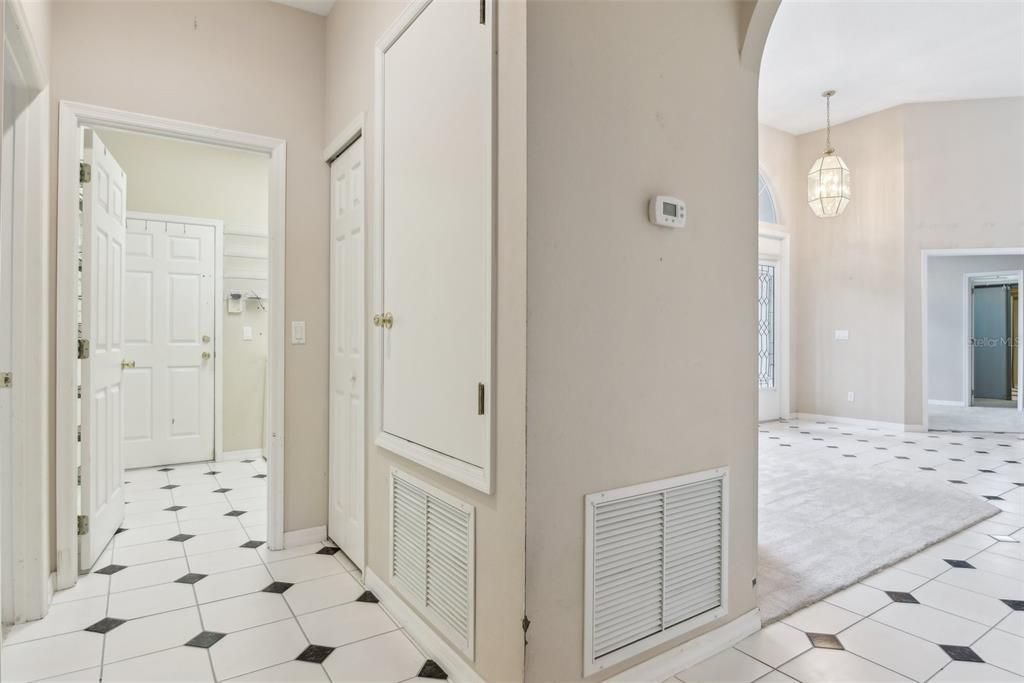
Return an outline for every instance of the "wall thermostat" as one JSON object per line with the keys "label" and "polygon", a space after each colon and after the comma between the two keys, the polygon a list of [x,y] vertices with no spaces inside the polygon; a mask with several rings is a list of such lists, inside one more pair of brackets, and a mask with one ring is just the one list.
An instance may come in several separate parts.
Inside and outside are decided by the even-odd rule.
{"label": "wall thermostat", "polygon": [[664,227],[679,228],[685,227],[686,219],[686,206],[682,199],[666,196],[655,196],[649,202],[649,219],[653,224]]}

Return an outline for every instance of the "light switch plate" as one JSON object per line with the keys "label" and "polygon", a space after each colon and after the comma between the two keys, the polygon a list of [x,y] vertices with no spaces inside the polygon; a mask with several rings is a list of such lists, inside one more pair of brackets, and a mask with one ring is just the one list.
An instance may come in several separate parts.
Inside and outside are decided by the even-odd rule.
{"label": "light switch plate", "polygon": [[849,330],[841,329],[836,329],[835,332],[835,340],[840,341],[845,341],[849,340]]}
{"label": "light switch plate", "polygon": [[253,330],[251,326],[243,326],[242,331],[242,337],[243,341],[251,341],[253,338]]}
{"label": "light switch plate", "polygon": [[291,326],[291,344],[305,344],[306,338],[305,321],[292,321]]}

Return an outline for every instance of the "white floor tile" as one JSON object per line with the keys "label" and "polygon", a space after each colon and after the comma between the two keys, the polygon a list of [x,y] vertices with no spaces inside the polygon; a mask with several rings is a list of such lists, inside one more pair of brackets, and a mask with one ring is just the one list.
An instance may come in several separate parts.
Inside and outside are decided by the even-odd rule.
{"label": "white floor tile", "polygon": [[20,644],[11,644],[5,641],[2,655],[4,683],[18,683],[51,677],[70,672],[82,670],[100,666],[103,643],[103,635],[82,631],[77,631],[67,634]]}
{"label": "white floor tile", "polygon": [[916,681],[925,681],[949,662],[949,658],[937,645],[872,620],[867,619],[854,625],[839,635],[840,640],[847,650],[877,664],[881,665]]}
{"label": "white floor tile", "polygon": [[5,645],[14,644],[81,630],[98,621],[106,616],[107,597],[102,596],[52,605],[45,619],[14,625],[4,639]]}
{"label": "white floor tile", "polygon": [[180,647],[155,653],[104,666],[103,683],[147,683],[152,682],[181,683],[199,683],[212,682],[214,678],[210,665],[210,659],[205,649],[190,647]]}
{"label": "white floor tile", "polygon": [[336,649],[324,662],[324,666],[334,683],[397,683],[415,676],[424,664],[425,659],[401,631],[394,631]]}
{"label": "white floor tile", "polygon": [[71,588],[55,592],[51,604],[61,604],[61,603],[106,595],[109,589],[110,577],[103,574],[87,574],[78,576],[76,584]]}
{"label": "white floor tile", "polygon": [[810,649],[811,645],[806,633],[781,622],[777,622],[766,627],[737,644],[735,648],[772,667],[777,667],[801,653]]}
{"label": "white floor tile", "polygon": [[950,565],[941,558],[925,554],[919,553],[893,566],[898,569],[931,579],[951,569]]}
{"label": "white floor tile", "polygon": [[136,545],[166,540],[178,534],[179,530],[177,523],[173,523],[142,527],[137,529],[130,529],[114,536],[115,557],[118,549]]}
{"label": "white floor tile", "polygon": [[188,563],[192,572],[207,574],[213,574],[263,564],[255,549],[235,547],[214,552],[195,555],[189,552]]}
{"label": "white floor tile", "polygon": [[212,552],[233,547],[237,548],[250,539],[240,526],[234,530],[198,535],[185,542],[185,551],[189,556]]}
{"label": "white floor tile", "polygon": [[346,573],[341,573],[297,584],[290,588],[284,593],[284,597],[296,615],[303,614],[317,610],[354,601],[365,589]]}
{"label": "white floor tile", "polygon": [[272,563],[268,567],[275,580],[296,583],[343,572],[344,568],[329,555],[313,554]]}
{"label": "white floor tile", "polygon": [[972,649],[986,662],[1003,669],[1009,670],[1018,675],[1024,676],[1024,638],[999,630],[992,630],[973,645]]}
{"label": "white floor tile", "polygon": [[329,679],[322,665],[299,661],[290,661],[283,664],[274,666],[230,679],[233,683],[237,682],[258,683],[329,683]]}
{"label": "white floor tile", "polygon": [[377,604],[354,602],[299,616],[298,620],[307,636],[313,644],[337,647],[365,638],[394,630],[396,626]]}
{"label": "white floor tile", "polygon": [[236,531],[242,527],[238,518],[220,515],[200,518],[183,520],[179,524],[182,533],[196,535],[230,531]]}
{"label": "white floor tile", "polygon": [[826,598],[827,602],[860,615],[866,616],[891,603],[891,599],[882,591],[862,584],[856,584]]}
{"label": "white floor tile", "polygon": [[1013,611],[1003,620],[996,625],[998,629],[1024,638],[1024,611]]}
{"label": "white floor tile", "polygon": [[126,566],[131,566],[164,560],[179,557],[184,557],[184,548],[181,543],[166,540],[146,544],[114,549],[111,562]]}
{"label": "white floor tile", "polygon": [[153,511],[135,513],[134,505],[128,505],[129,509],[122,524],[122,528],[133,529],[149,526],[175,524],[178,520],[174,512],[161,509]]}
{"label": "white floor tile", "polygon": [[271,584],[273,579],[264,567],[261,565],[210,575],[195,584],[195,590],[200,604],[259,591]]}
{"label": "white floor tile", "polygon": [[914,596],[920,603],[990,626],[995,625],[1009,614],[1010,609],[999,600],[934,580],[913,591]]}
{"label": "white floor tile", "polygon": [[978,569],[1011,578],[1017,578],[1024,577],[1024,561],[996,553],[986,550],[974,556],[970,559],[970,563]]}
{"label": "white floor tile", "polygon": [[93,667],[88,669],[72,672],[41,680],[49,683],[100,683],[101,667]]}
{"label": "white floor tile", "polygon": [[951,571],[937,577],[936,581],[952,585],[995,598],[1002,599],[1024,600],[1024,575],[1014,578],[1000,575],[978,569],[963,569],[955,571]]}
{"label": "white floor tile", "polygon": [[815,648],[801,655],[781,667],[781,671],[802,683],[904,683],[911,680],[892,671],[846,651]]}
{"label": "white floor tile", "polygon": [[190,572],[184,557],[166,560],[128,567],[112,575],[110,584],[112,593],[121,592],[171,582]]}
{"label": "white floor tile", "polygon": [[815,633],[836,634],[862,618],[861,616],[828,603],[819,602],[784,618],[783,622],[801,631],[808,633]]}
{"label": "white floor tile", "polygon": [[1024,683],[1024,678],[990,665],[981,663],[953,661],[931,679],[929,683]]}
{"label": "white floor tile", "polygon": [[780,671],[776,670],[758,679],[755,683],[799,683],[789,676],[788,676]]}
{"label": "white floor tile", "polygon": [[294,619],[282,621],[227,635],[209,649],[218,680],[223,680],[286,662],[295,659],[309,644]]}
{"label": "white floor tile", "polygon": [[713,656],[682,672],[676,674],[676,678],[686,683],[750,683],[771,671],[770,667],[755,659],[737,650],[730,648]]}
{"label": "white floor tile", "polygon": [[107,633],[104,651],[104,663],[110,663],[184,645],[190,639],[204,630],[196,607],[183,609],[131,620]]}
{"label": "white floor tile", "polygon": [[195,595],[190,584],[167,583],[160,585],[118,593],[111,594],[109,601],[108,616],[124,619],[132,619],[144,616],[186,608],[196,605]]}
{"label": "white floor tile", "polygon": [[224,633],[229,633],[286,619],[293,616],[281,594],[262,592],[258,592],[201,605],[201,612],[206,630]]}
{"label": "white floor tile", "polygon": [[910,572],[891,567],[860,581],[864,584],[884,591],[909,592],[925,583],[929,579]]}
{"label": "white floor tile", "polygon": [[261,556],[265,562],[270,563],[277,562],[314,553],[324,546],[320,543],[308,544],[310,545],[297,546],[280,550],[271,550],[266,546],[260,546],[259,551]]}
{"label": "white floor tile", "polygon": [[956,645],[969,645],[989,630],[989,626],[920,604],[893,603],[871,616],[871,619],[906,632],[937,644]]}

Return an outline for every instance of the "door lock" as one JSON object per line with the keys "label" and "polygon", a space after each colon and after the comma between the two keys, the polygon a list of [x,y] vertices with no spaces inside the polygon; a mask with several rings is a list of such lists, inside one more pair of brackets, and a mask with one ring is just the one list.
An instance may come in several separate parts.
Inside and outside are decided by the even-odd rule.
{"label": "door lock", "polygon": [[373,316],[373,324],[378,327],[382,327],[386,329],[391,329],[394,321],[393,315],[389,312],[382,314],[377,314]]}
{"label": "door lock", "polygon": [[133,360],[121,360],[121,369],[134,369],[136,366],[136,362]]}
{"label": "door lock", "polygon": [[208,335],[203,335],[202,340],[203,343],[209,343],[211,339],[210,338]]}
{"label": "door lock", "polygon": [[207,360],[211,357],[211,353],[207,351],[203,351],[201,355],[202,360]]}

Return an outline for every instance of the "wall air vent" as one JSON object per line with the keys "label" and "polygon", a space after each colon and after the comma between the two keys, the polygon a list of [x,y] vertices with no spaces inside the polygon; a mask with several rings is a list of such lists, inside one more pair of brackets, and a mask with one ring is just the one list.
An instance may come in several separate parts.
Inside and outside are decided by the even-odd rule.
{"label": "wall air vent", "polygon": [[390,480],[391,540],[390,582],[397,592],[430,621],[435,628],[472,660],[474,655],[475,573],[475,513],[473,507],[393,467]]}
{"label": "wall air vent", "polygon": [[589,495],[586,499],[585,559],[584,672],[588,676],[727,614],[726,577],[728,470],[723,468]]}

